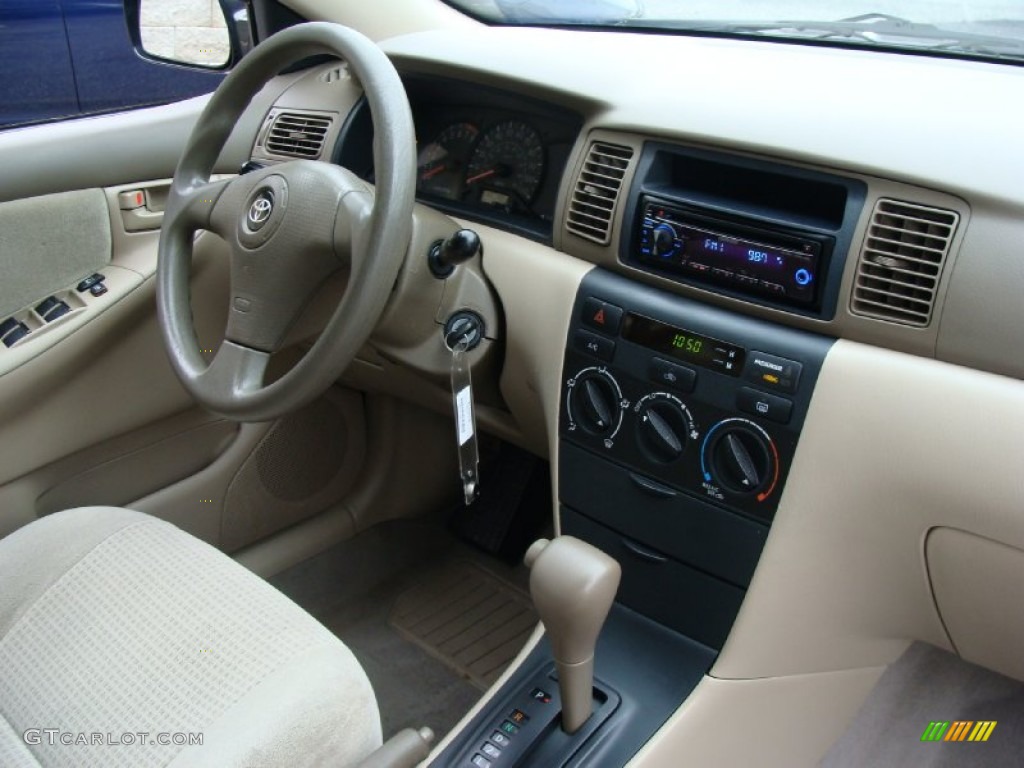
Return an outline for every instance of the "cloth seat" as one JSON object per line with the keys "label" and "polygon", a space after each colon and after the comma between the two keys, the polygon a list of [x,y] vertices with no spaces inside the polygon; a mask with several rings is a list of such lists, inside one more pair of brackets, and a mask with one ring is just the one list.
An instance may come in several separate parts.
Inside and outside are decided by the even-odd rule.
{"label": "cloth seat", "polygon": [[380,720],[373,689],[357,660],[341,641],[273,587],[222,553],[168,523],[140,513],[118,508],[92,507],[61,512],[31,523],[0,541],[0,766],[11,768],[46,766],[171,766],[175,768],[355,765],[381,744]]}

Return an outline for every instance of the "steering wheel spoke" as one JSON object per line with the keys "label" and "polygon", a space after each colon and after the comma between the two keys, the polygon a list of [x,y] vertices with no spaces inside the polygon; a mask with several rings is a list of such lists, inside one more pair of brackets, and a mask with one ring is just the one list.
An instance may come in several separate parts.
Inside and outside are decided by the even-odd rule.
{"label": "steering wheel spoke", "polygon": [[263,385],[263,379],[270,357],[268,353],[225,340],[208,366],[195,374],[195,383],[204,389],[214,410],[229,415],[246,396],[261,389]]}
{"label": "steering wheel spoke", "polygon": [[203,181],[188,185],[180,185],[172,184],[172,189],[165,215],[165,226],[172,223],[191,231],[202,229],[212,231],[223,237],[224,234],[217,225],[217,218],[213,214],[221,195],[232,182],[231,178],[212,181]]}

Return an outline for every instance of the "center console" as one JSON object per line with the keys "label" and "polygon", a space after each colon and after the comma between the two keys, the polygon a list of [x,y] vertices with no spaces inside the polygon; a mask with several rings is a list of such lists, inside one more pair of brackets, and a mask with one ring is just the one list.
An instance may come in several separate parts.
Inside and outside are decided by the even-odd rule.
{"label": "center console", "polygon": [[619,602],[714,649],[722,647],[752,575],[783,492],[818,373],[832,340],[804,332],[777,326],[661,292],[601,270],[593,270],[583,281],[576,302],[563,367],[564,384],[560,429],[559,474],[562,532],[593,543],[623,564]]}
{"label": "center console", "polygon": [[[593,656],[593,713],[576,733],[559,728],[561,705],[550,637],[545,637],[434,764],[497,768],[525,766],[623,766],[681,704],[711,667],[733,626],[783,496],[819,373],[833,340],[740,313],[756,306],[822,321],[835,314],[844,262],[864,197],[863,186],[852,180],[721,153],[646,142],[629,189],[617,263],[696,297],[716,294],[742,311],[730,311],[597,268],[585,275],[575,298],[563,359],[557,467],[561,532],[602,550],[621,566],[621,582]],[[557,582],[570,586],[572,569],[556,564]]]}

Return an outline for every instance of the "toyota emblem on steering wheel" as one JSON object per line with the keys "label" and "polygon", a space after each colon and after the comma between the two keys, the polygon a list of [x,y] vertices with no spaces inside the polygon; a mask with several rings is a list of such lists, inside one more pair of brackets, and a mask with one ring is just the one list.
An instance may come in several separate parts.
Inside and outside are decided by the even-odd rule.
{"label": "toyota emblem on steering wheel", "polygon": [[247,216],[249,227],[254,231],[260,229],[267,221],[270,217],[273,210],[273,197],[268,189],[259,195],[252,203],[249,209]]}

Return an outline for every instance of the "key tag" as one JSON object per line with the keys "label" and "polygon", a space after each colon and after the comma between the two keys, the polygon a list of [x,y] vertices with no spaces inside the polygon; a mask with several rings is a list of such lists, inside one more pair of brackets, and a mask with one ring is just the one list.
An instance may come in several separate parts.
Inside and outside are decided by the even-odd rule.
{"label": "key tag", "polygon": [[479,460],[474,402],[471,373],[466,354],[471,339],[470,334],[454,331],[446,336],[445,343],[452,353],[451,381],[459,461],[459,471],[467,506],[473,503],[479,492],[478,464]]}

